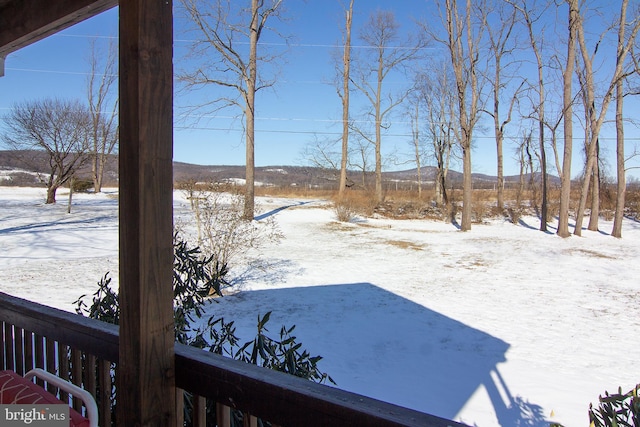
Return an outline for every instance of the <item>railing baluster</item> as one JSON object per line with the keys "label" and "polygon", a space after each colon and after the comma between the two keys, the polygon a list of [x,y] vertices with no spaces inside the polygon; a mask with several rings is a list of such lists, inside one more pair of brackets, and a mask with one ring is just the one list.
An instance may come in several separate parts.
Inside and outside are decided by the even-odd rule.
{"label": "railing baluster", "polygon": [[24,330],[25,354],[24,353],[25,359],[25,365],[24,367],[26,372],[27,372],[34,368],[35,361],[34,360],[34,334],[30,331]]}
{"label": "railing baluster", "polygon": [[193,394],[193,411],[192,418],[194,427],[206,427],[206,398]]}
{"label": "railing baluster", "polygon": [[[58,342],[58,376],[63,379],[69,381],[69,357],[68,350],[69,352],[69,347]],[[61,389],[60,392],[60,398],[63,402],[68,403],[69,401],[69,394]]]}
{"label": "railing baluster", "polygon": [[243,427],[258,427],[258,418],[249,414],[250,413],[243,413]]}
{"label": "railing baluster", "polygon": [[112,422],[111,411],[112,379],[111,378],[111,362],[99,359],[98,365],[99,373],[99,384],[100,390],[98,402],[100,421],[99,425],[105,427],[110,427]]}
{"label": "railing baluster", "polygon": [[93,355],[85,354],[85,366],[84,370],[85,376],[84,387],[96,400],[96,386],[97,388],[96,371],[97,368],[96,363],[96,357]]}
{"label": "railing baluster", "polygon": [[176,427],[184,427],[184,391],[180,388],[176,387],[175,401],[176,409]]}
{"label": "railing baluster", "polygon": [[216,402],[216,407],[217,423],[218,427],[231,427],[231,412],[230,407]]}
{"label": "railing baluster", "polygon": [[3,344],[1,349],[0,347],[0,369],[2,370],[6,369],[5,361],[5,346],[7,341],[5,338],[4,331],[4,327],[5,323],[4,322],[0,322],[0,339],[1,337]]}
{"label": "railing baluster", "polygon": [[[44,360],[44,350],[43,337],[38,334],[34,334],[34,340],[35,346],[34,344],[35,367],[45,369]],[[36,381],[40,386],[44,387],[44,381],[36,377]]]}
{"label": "railing baluster", "polygon": [[14,347],[13,336],[13,328],[11,324],[5,323],[4,326],[5,347],[6,365],[6,369],[13,370],[15,369],[14,360],[14,352],[13,345]]}
{"label": "railing baluster", "polygon": [[[56,350],[55,352],[56,345],[55,340],[45,337],[46,359],[46,371],[47,371],[55,375],[57,374],[56,363]],[[57,388],[53,384],[47,383],[47,391],[57,396],[58,392]]]}
{"label": "railing baluster", "polygon": [[[76,386],[82,387],[82,356],[81,351],[74,348],[71,351],[71,367],[72,381]],[[81,408],[81,399],[74,397],[73,400],[73,408],[78,412]]]}
{"label": "railing baluster", "polygon": [[20,328],[14,325],[14,331],[15,335],[14,340],[15,350],[16,370],[14,371],[20,375],[24,375],[25,371],[24,370],[24,360],[23,362],[24,354],[24,348],[23,335],[24,331]]}

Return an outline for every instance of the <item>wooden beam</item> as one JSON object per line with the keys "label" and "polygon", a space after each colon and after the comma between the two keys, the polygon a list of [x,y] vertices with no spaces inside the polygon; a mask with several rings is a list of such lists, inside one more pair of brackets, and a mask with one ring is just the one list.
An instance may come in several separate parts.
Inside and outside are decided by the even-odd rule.
{"label": "wooden beam", "polygon": [[172,167],[173,145],[173,72],[172,65],[173,31],[172,0],[128,0],[121,3],[119,11],[119,59],[120,74],[119,89],[120,111],[119,183],[120,297],[121,306],[119,363],[117,372],[118,410],[118,426],[176,426],[175,394],[173,294],[172,287],[173,255],[173,186]]}
{"label": "wooden beam", "polygon": [[118,5],[118,0],[67,0],[63,1],[39,0],[6,0],[0,3],[0,56],[5,56],[10,53],[84,20],[96,15]]}

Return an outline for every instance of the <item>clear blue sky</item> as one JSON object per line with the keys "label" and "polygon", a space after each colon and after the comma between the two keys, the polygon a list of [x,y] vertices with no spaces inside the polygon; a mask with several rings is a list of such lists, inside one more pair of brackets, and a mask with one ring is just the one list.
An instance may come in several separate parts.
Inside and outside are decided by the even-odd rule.
{"label": "clear blue sky", "polygon": [[[340,131],[341,103],[331,82],[333,78],[332,53],[340,42],[344,21],[341,2],[337,0],[284,0],[286,23],[277,22],[278,30],[293,37],[275,88],[259,92],[256,102],[256,162],[257,166],[305,164],[301,154],[306,144],[322,138],[338,139]],[[86,99],[86,74],[88,69],[89,41],[97,36],[102,44],[117,34],[117,8],[12,54],[7,57],[4,77],[0,78],[0,115],[6,114],[15,102],[53,97]],[[174,160],[200,164],[243,164],[245,156],[242,121],[234,118],[239,110],[227,110],[208,120],[200,121],[196,128],[186,127],[179,117],[183,112],[179,107],[192,101],[194,95],[178,93],[176,97]],[[436,23],[439,18],[430,1],[418,0],[355,0],[353,43],[358,44],[358,33],[371,12],[377,9],[392,10],[403,31],[415,30],[414,20],[431,16]],[[399,113],[383,140],[383,151],[394,152],[401,159],[411,158],[410,127]],[[495,175],[495,146],[489,126],[485,132],[476,132],[476,145],[472,158],[474,172]],[[177,70],[184,61],[185,40],[192,36],[183,33],[181,22],[176,22],[174,63]],[[512,146],[507,140],[505,147],[505,174],[519,173]],[[577,153],[573,168],[575,175],[581,168],[581,144],[578,139],[573,150]],[[614,141],[603,142],[604,154],[614,155]],[[352,115],[356,114],[362,102],[354,93]],[[396,76],[388,82],[399,87],[409,82]],[[388,170],[413,168],[413,164],[387,165]],[[517,126],[512,126],[513,135],[520,132]],[[573,133],[577,139],[581,132],[577,128]],[[627,135],[634,135],[634,131],[628,126]],[[452,168],[462,170],[457,163]]]}

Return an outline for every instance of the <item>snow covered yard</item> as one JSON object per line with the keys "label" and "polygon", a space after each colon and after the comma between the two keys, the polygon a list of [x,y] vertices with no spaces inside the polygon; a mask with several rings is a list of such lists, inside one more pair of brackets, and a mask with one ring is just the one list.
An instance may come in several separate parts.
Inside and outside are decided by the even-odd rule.
{"label": "snow covered yard", "polygon": [[[258,202],[266,214],[288,205],[272,214],[285,237],[280,244],[264,248],[259,269],[253,264],[234,266],[234,292],[212,304],[210,312],[236,322],[239,334],[246,339],[253,337],[258,315],[271,310],[270,332],[276,336],[281,325],[296,325],[295,335],[311,353],[324,356],[319,367],[333,377],[341,388],[477,426],[545,426],[553,420],[568,426],[588,426],[587,408],[604,390],[629,389],[640,381],[638,366],[640,318],[640,223],[626,221],[621,240],[601,233],[585,231],[582,237],[562,238],[537,231],[538,220],[527,216],[518,226],[501,220],[475,226],[469,233],[460,233],[452,224],[430,221],[407,221],[359,218],[350,224],[338,223],[325,202],[262,197]],[[43,189],[0,187],[0,290],[73,312],[75,298],[95,290],[97,281],[108,271],[117,282],[117,196],[75,194],[72,214],[66,214],[66,199],[61,192],[58,206],[45,206]],[[175,195],[176,217],[188,214],[188,203],[178,191]],[[602,230],[609,231],[612,224],[601,221]]]}

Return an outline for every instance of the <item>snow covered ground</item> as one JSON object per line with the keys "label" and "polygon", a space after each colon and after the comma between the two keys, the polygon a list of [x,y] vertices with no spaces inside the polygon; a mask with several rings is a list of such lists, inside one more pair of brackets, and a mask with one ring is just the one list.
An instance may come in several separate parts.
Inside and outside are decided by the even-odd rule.
{"label": "snow covered ground", "polygon": [[[583,231],[584,237],[561,238],[537,231],[538,220],[527,216],[518,226],[501,220],[474,226],[470,232],[461,233],[451,223],[360,218],[349,224],[339,223],[325,201],[261,198],[258,202],[266,214],[287,205],[273,215],[285,237],[280,244],[265,247],[260,258],[270,269],[235,269],[235,293],[218,300],[211,308],[217,315],[236,322],[240,336],[252,338],[258,315],[273,310],[269,330],[276,336],[281,325],[296,325],[296,336],[311,353],[324,356],[319,367],[334,378],[340,388],[477,426],[545,426],[553,420],[569,427],[588,426],[587,408],[604,390],[630,389],[640,381],[638,366],[640,319],[640,222],[626,221],[621,240],[602,233]],[[58,206],[45,206],[43,189],[0,187],[0,291],[71,311],[76,297],[95,291],[97,282],[108,270],[117,282],[117,198],[114,194],[74,195],[73,214],[66,214],[66,196],[61,192]],[[176,215],[187,215],[189,205],[178,191],[175,198]],[[602,230],[609,232],[612,224],[601,222]]]}

